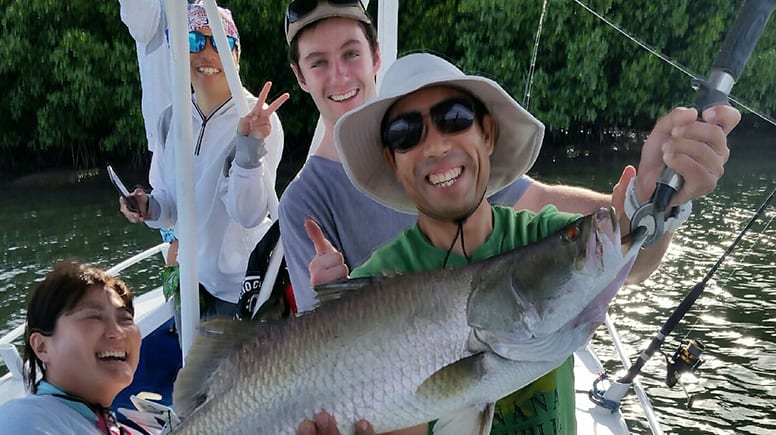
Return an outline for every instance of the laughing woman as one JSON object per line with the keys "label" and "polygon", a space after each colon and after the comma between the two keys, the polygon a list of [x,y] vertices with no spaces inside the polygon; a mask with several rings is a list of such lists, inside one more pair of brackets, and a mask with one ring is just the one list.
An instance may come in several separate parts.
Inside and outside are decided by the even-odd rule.
{"label": "laughing woman", "polygon": [[141,339],[140,331],[134,320],[132,293],[122,281],[108,276],[100,269],[71,261],[58,263],[29,297],[24,349],[25,383],[30,394],[23,398],[9,401],[0,406],[0,427],[3,433],[24,434],[128,434],[134,433],[118,423],[109,408],[116,395],[131,383],[138,364]]}

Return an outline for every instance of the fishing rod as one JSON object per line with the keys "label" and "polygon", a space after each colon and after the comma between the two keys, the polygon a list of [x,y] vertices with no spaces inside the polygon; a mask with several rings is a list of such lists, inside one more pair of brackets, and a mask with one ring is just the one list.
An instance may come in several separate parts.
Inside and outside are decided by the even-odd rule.
{"label": "fishing rod", "polygon": [[[708,80],[693,80],[693,86],[697,91],[694,106],[697,110],[699,119],[704,110],[717,104],[729,104],[728,95],[741,74],[764,29],[771,14],[776,6],[776,0],[748,0],[743,6],[734,22],[712,67]],[[648,228],[649,232],[643,246],[650,246],[662,236],[665,222],[664,216],[673,197],[683,185],[684,179],[672,169],[665,165],[657,181],[655,190],[650,200],[636,211],[631,220],[631,232],[642,226]],[[674,207],[673,214],[678,210]]]}
{"label": "fishing rod", "polygon": [[[727,249],[701,280],[691,289],[679,305],[664,323],[659,332],[655,334],[647,348],[641,352],[636,362],[631,366],[626,375],[616,381],[602,397],[608,403],[602,405],[608,408],[615,409],[619,406],[619,401],[637,376],[646,362],[659,350],[667,337],[675,328],[699,297],[712,277],[724,261],[740,242],[747,231],[751,229],[754,223],[771,204],[776,196],[776,189],[774,189],[757,210]],[[697,368],[701,360],[699,358],[703,350],[703,344],[697,340],[692,340],[677,351],[670,366],[666,381],[669,386],[673,386],[681,373]],[[615,402],[616,406],[611,408]]]}
{"label": "fishing rod", "polygon": [[[581,0],[574,0],[578,5],[595,17],[600,20],[649,53],[692,79],[699,77],[686,67],[671,58],[646,42],[638,38],[616,23],[613,22],[602,14],[593,9]],[[740,99],[735,97],[730,93],[727,98],[738,106],[752,113],[766,123],[776,126],[776,119],[764,113],[763,114]]]}
{"label": "fishing rod", "polygon": [[[697,91],[694,105],[698,110],[699,117],[704,109],[717,104],[727,104],[730,91],[741,73],[760,37],[771,14],[776,7],[776,0],[749,0],[743,6],[727,35],[724,43],[714,63],[708,81],[694,80],[692,85]],[[771,202],[776,194],[774,190],[721,257],[700,282],[695,285],[665,322],[661,328],[625,375],[612,384],[605,392],[594,389],[590,391],[591,400],[599,405],[612,410],[618,409],[622,398],[647,361],[659,350],[666,338],[690,309],[705,288],[707,283],[722,263],[742,239],[744,235]],[[650,230],[644,245],[649,245],[663,234],[664,215],[671,200],[683,183],[682,177],[666,166],[657,181],[656,188],[650,201],[636,211],[631,222],[631,232],[644,226]],[[673,385],[681,372],[698,367],[703,346],[699,341],[691,341],[686,347],[680,348],[674,356],[667,382]]]}

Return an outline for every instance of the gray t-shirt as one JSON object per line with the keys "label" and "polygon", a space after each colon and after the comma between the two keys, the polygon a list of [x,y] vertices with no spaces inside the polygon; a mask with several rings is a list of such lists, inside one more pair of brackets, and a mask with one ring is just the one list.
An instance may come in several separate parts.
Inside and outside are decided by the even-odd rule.
{"label": "gray t-shirt", "polygon": [[[279,210],[280,227],[286,261],[293,288],[296,305],[299,312],[307,311],[315,307],[317,299],[311,286],[308,266],[315,254],[314,247],[304,228],[304,220],[309,217],[316,221],[321,228],[324,235],[344,257],[345,262],[351,270],[365,262],[373,251],[392,240],[403,230],[416,222],[418,215],[398,212],[377,202],[356,188],[348,178],[341,163],[312,155],[296,178],[291,182],[280,199]],[[524,176],[488,198],[491,204],[513,206],[533,180]]]}

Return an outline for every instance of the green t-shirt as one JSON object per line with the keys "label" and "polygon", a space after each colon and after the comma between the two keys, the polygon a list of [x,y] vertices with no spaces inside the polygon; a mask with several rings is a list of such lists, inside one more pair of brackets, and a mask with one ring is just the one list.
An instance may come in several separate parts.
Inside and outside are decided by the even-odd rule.
{"label": "green t-shirt", "polygon": [[[573,360],[571,356],[560,366],[541,378],[497,402],[491,434],[576,434]],[[472,261],[482,260],[531,243],[551,235],[577,219],[579,215],[559,212],[554,206],[547,206],[537,214],[527,211],[518,212],[510,208],[493,206],[493,231],[484,243],[470,254]],[[448,250],[432,245],[420,231],[416,224],[403,232],[394,240],[374,252],[367,262],[352,271],[350,277],[374,276],[387,272],[414,272],[441,268]],[[452,252],[447,261],[448,266],[466,265],[467,261],[463,255]]]}

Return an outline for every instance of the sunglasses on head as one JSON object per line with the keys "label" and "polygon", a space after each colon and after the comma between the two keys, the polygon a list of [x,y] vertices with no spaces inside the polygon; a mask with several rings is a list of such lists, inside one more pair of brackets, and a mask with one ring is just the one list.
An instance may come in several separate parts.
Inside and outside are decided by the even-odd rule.
{"label": "sunglasses on head", "polygon": [[[207,40],[209,39],[212,46],[216,52],[218,51],[215,38],[213,35],[207,36],[197,31],[193,31],[188,33],[189,41],[189,49],[190,53],[197,53],[201,52],[205,48]],[[236,38],[231,36],[227,36],[227,40],[231,51],[235,50],[236,42]]]}
{"label": "sunglasses on head", "polygon": [[319,3],[327,3],[335,6],[346,7],[359,6],[364,9],[363,5],[360,0],[328,0],[324,1],[314,0],[294,0],[289,3],[286,12],[286,18],[287,24],[296,22],[315,10]]}
{"label": "sunglasses on head", "polygon": [[[381,137],[384,145],[394,151],[399,152],[407,152],[420,142],[424,132],[425,127],[422,113],[415,111],[401,114],[389,121],[384,119],[381,129]],[[462,132],[470,128],[473,124],[476,116],[475,105],[472,101],[461,97],[454,97],[437,103],[429,109],[429,115],[436,129],[442,133],[451,134]]]}

